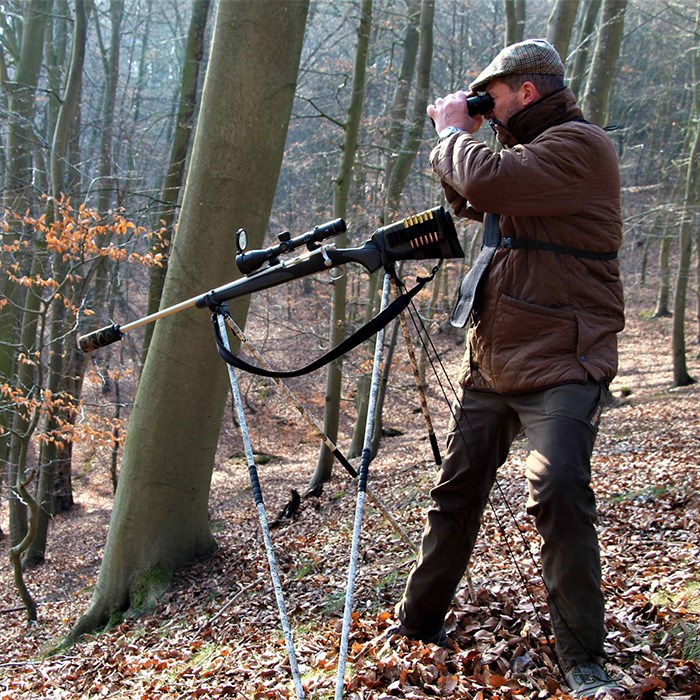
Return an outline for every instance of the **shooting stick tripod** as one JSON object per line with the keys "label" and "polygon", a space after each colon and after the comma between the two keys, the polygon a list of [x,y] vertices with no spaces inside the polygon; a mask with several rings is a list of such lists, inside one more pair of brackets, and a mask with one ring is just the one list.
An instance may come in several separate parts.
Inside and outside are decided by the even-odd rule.
{"label": "shooting stick tripod", "polygon": [[[359,470],[356,475],[358,483],[355,516],[347,581],[336,687],[336,700],[342,698],[351,621],[356,573],[365,500],[368,494],[367,483],[368,479],[373,431],[376,415],[376,409],[384,334],[383,328],[378,331],[376,338],[363,448]],[[234,406],[244,446],[253,495],[257,509],[282,629],[285,640],[291,671],[298,699],[303,700],[304,694],[290,626],[284,601],[259,478],[249,435],[235,369],[231,364],[227,363]],[[212,307],[218,327],[221,343],[230,351],[225,323],[233,324],[227,309],[224,304]],[[391,278],[391,274],[385,273],[381,305],[382,311],[386,308]],[[389,516],[391,522],[415,552],[415,547],[394,519]],[[300,406],[289,390],[285,390],[301,411]],[[370,496],[376,504],[377,498]],[[238,329],[237,334],[241,337],[242,333]],[[382,506],[381,511],[388,515]]]}

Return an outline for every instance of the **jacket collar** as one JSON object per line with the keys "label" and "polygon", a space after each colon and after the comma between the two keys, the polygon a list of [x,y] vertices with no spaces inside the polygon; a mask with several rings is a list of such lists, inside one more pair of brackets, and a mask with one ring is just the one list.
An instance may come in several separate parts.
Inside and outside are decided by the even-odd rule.
{"label": "jacket collar", "polygon": [[583,114],[572,91],[567,86],[552,93],[529,105],[512,116],[507,122],[507,131],[514,137],[515,143],[524,144],[530,142],[551,127],[571,121],[583,121]]}

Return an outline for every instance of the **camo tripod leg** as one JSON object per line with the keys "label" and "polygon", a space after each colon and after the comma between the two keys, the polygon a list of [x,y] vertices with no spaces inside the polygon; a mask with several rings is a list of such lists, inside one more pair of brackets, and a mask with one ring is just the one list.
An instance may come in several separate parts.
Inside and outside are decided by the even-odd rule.
{"label": "camo tripod leg", "polygon": [[[251,485],[258,514],[280,619],[288,655],[292,675],[298,700],[304,700],[304,692],[293,642],[291,630],[282,593],[282,589],[265,509],[261,487],[249,435],[241,396],[234,367],[227,365],[235,409],[245,450]],[[217,312],[217,318],[224,343],[228,346],[224,317],[223,313]]]}

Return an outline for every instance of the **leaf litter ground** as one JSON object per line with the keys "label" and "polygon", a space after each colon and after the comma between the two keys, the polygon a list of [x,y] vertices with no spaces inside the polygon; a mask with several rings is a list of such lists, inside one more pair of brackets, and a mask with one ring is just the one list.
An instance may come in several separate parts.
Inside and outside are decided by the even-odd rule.
{"label": "leaf litter ground", "polygon": [[[46,563],[25,576],[39,604],[39,623],[27,628],[12,580],[5,539],[0,545],[5,564],[0,571],[0,699],[48,698],[287,698],[295,695],[238,431],[227,421],[213,478],[210,512],[219,550],[210,558],[181,571],[152,614],[126,621],[110,631],[88,637],[64,653],[47,657],[43,651],[66,634],[88,605],[99,567],[113,502],[106,454],[87,455],[74,476],[77,505],[53,520]],[[604,579],[609,670],[620,679],[630,698],[700,698],[700,473],[700,390],[697,385],[671,391],[670,319],[642,319],[635,289],[628,291],[628,325],[621,337],[621,370],[612,388],[617,400],[606,412],[594,459]],[[524,441],[519,441],[502,471],[485,517],[470,571],[448,617],[449,649],[385,635],[414,556],[410,547],[368,499],[357,575],[346,693],[352,700],[392,698],[526,698],[565,697],[566,692],[549,642],[550,630],[538,559],[539,539],[525,511]],[[338,468],[320,496],[304,498],[297,514],[272,532],[306,694],[310,698],[333,698],[355,501],[355,484]],[[385,437],[370,470],[370,490],[392,514],[412,543],[418,543],[435,469],[406,362],[397,356],[384,414]],[[315,466],[318,444],[313,433],[272,383],[253,379],[242,381],[269,519],[286,505],[292,488],[303,492]],[[462,338],[445,331],[434,337],[446,366],[453,371],[461,353]],[[428,394],[437,434],[442,436],[450,415],[434,381]],[[323,405],[318,376],[314,389],[298,380],[289,384],[317,417]],[[691,374],[700,377],[696,345],[689,352]]]}

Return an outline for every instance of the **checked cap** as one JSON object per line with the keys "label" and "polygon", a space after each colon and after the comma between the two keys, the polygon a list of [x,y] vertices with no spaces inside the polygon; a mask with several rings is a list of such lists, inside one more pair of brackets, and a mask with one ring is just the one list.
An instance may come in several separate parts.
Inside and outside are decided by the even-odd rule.
{"label": "checked cap", "polygon": [[534,74],[557,75],[563,76],[565,71],[564,65],[556,49],[546,39],[530,39],[505,47],[469,86],[472,91],[479,91],[492,79],[505,75],[515,74],[519,75]]}

